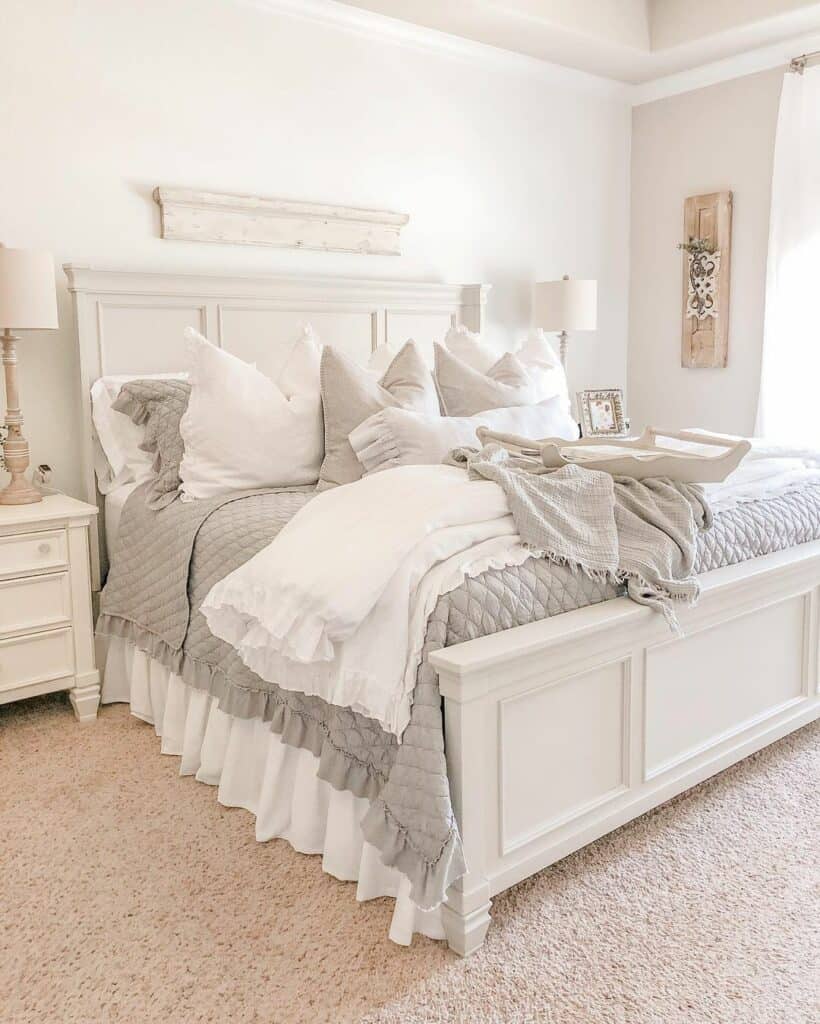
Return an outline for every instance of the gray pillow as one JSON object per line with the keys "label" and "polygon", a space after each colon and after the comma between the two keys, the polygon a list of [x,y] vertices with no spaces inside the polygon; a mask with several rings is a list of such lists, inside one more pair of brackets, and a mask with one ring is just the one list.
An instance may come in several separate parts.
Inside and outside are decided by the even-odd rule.
{"label": "gray pillow", "polygon": [[113,404],[113,409],[126,415],[137,425],[145,425],[145,434],[140,449],[154,454],[153,469],[154,476],[146,490],[146,502],[151,509],[161,509],[173,502],[177,496],[180,484],[179,469],[184,450],[179,424],[188,404],[191,388],[189,381],[138,379],[124,384]]}
{"label": "gray pillow", "polygon": [[373,374],[330,346],[323,347],[320,366],[320,386],[324,417],[325,457],[321,468],[317,491],[360,479],[362,468],[351,447],[348,438],[351,432],[368,417],[387,407],[400,407],[433,416],[440,416],[438,397],[431,373],[414,342],[408,341],[394,358],[380,382]]}
{"label": "gray pillow", "polygon": [[440,345],[435,344],[435,365],[436,381],[444,413],[448,416],[471,416],[490,409],[505,408],[535,404],[537,400],[536,389],[525,367],[513,353],[506,353],[484,374],[474,369]]}

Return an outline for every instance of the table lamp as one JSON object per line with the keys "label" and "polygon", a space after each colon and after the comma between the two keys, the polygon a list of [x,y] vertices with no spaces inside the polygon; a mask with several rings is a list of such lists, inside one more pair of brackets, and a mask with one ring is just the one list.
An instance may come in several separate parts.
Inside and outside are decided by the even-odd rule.
{"label": "table lamp", "polygon": [[54,264],[52,254],[43,251],[7,248],[0,244],[0,328],[4,328],[1,337],[7,411],[5,421],[8,433],[3,448],[5,466],[11,475],[10,484],[0,492],[0,505],[17,505],[42,501],[42,494],[24,477],[29,464],[29,446],[22,433],[23,418],[21,414],[17,376],[16,336],[11,329],[56,329],[58,325]]}
{"label": "table lamp", "polygon": [[534,326],[544,330],[559,332],[561,363],[566,371],[567,332],[596,330],[597,324],[597,280],[572,280],[566,275],[560,280],[535,283],[533,297],[533,312]]}

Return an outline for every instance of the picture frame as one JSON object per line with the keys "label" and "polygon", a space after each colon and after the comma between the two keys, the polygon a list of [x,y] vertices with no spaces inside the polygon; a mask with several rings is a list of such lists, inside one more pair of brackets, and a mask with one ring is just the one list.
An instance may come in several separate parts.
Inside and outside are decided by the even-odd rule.
{"label": "picture frame", "polygon": [[628,424],[624,411],[623,390],[619,388],[583,390],[577,393],[577,403],[580,419],[582,437],[624,437],[628,431]]}

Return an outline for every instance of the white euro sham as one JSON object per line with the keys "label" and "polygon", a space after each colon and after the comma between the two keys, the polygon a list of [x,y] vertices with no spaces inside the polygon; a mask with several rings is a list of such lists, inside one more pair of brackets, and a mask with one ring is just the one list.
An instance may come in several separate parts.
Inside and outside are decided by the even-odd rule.
{"label": "white euro sham", "polygon": [[[285,368],[286,385],[291,393],[288,398],[280,386],[254,367],[211,343],[191,327],[186,332],[189,377],[192,385],[190,401],[179,426],[185,450],[180,469],[182,500],[202,499],[240,490],[313,484],[317,481],[324,452],[321,402],[318,386],[318,342],[307,328]],[[311,363],[316,363],[316,386],[311,385]],[[308,350],[316,346],[315,360]]]}

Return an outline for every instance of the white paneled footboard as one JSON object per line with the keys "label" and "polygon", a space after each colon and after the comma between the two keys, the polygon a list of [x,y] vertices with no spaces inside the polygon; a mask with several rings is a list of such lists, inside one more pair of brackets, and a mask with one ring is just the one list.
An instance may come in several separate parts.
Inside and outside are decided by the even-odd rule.
{"label": "white paneled footboard", "polygon": [[449,945],[463,956],[480,947],[489,925],[491,897],[820,715],[820,540],[703,575],[699,606],[679,612],[685,637],[674,640],[660,614],[621,598],[448,648],[432,654],[445,703],[445,727],[450,783],[470,873],[450,890],[444,912]]}

